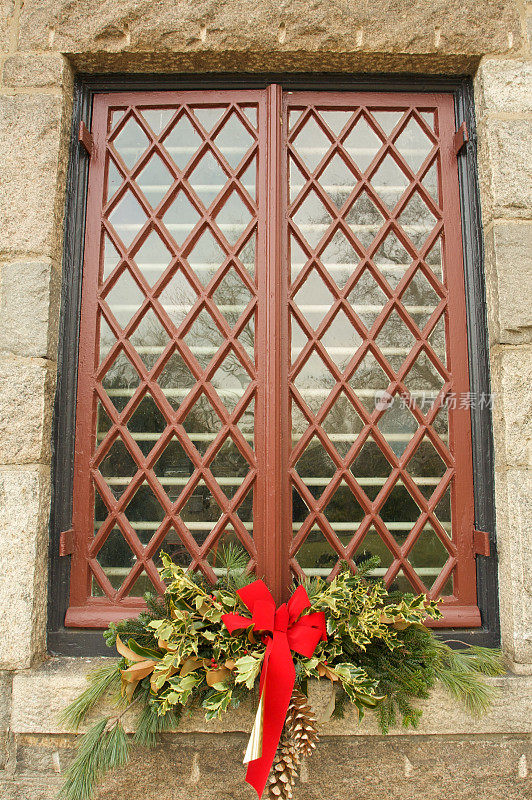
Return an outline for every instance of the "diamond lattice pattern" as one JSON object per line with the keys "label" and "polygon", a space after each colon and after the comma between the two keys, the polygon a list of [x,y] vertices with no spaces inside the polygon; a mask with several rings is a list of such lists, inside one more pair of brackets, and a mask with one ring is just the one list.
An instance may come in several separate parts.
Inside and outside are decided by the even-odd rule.
{"label": "diamond lattice pattern", "polygon": [[[258,138],[256,105],[222,104],[119,109],[111,113],[106,174],[106,202],[102,222],[102,260],[98,314],[99,346],[97,454],[94,482],[95,537],[92,547],[92,595],[140,596],[156,584],[161,549],[185,566],[196,563],[212,577],[218,570],[222,544],[236,542],[253,556],[254,419],[256,266]],[[232,330],[238,343],[229,349],[225,339]],[[230,437],[227,432],[230,421],[236,425]],[[128,346],[119,344],[125,334]]]}
{"label": "diamond lattice pattern", "polygon": [[[450,386],[446,369],[445,288],[442,281],[438,171],[439,148],[433,125],[434,114],[416,109],[326,108],[315,106],[303,112],[289,109],[288,179],[291,281],[291,368],[293,511],[293,568],[296,573],[327,576],[346,557],[354,563],[375,554],[382,560],[377,574],[385,576],[388,584],[412,591],[429,591],[449,564],[455,548],[450,537],[451,521],[447,417],[441,413],[438,426],[423,436],[422,427]],[[422,332],[431,331],[427,346],[417,347]],[[447,485],[441,504],[430,501],[441,492],[442,481]],[[452,576],[446,582],[446,593],[452,593]],[[319,427],[308,428],[309,413]],[[406,466],[403,479],[396,471]]]}

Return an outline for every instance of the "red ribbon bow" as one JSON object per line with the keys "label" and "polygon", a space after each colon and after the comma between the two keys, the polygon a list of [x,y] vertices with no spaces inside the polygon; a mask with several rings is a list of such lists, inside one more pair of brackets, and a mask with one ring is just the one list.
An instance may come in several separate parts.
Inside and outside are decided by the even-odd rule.
{"label": "red ribbon bow", "polygon": [[248,764],[246,779],[256,790],[260,799],[265,786],[275,755],[282,731],[295,680],[295,670],[290,650],[293,650],[308,658],[312,656],[319,641],[327,639],[324,612],[316,612],[302,616],[302,612],[311,607],[305,587],[299,586],[288,601],[277,608],[270,592],[262,580],[257,580],[237,592],[242,601],[252,614],[251,618],[235,614],[226,614],[221,618],[231,634],[236,630],[251,627],[258,631],[263,632],[266,640],[266,648],[260,680],[260,692],[263,703],[263,736],[262,755]]}

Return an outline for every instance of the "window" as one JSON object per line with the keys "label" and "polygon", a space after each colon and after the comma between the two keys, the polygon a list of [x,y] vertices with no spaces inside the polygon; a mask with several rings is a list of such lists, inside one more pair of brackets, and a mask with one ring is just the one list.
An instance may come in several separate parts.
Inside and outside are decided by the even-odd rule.
{"label": "window", "polygon": [[161,549],[216,581],[221,546],[234,543],[248,553],[250,568],[264,576],[279,598],[286,593],[293,575],[335,575],[343,558],[352,565],[374,553],[382,560],[376,572],[391,586],[444,598],[445,626],[476,628],[482,624],[477,595],[469,369],[457,159],[454,151],[455,113],[452,92],[287,91],[272,83],[257,89],[105,92],[93,95],[91,131],[94,143],[89,165],[78,365],[72,521],[73,537],[67,627],[97,627],[140,610],[144,591],[162,587],[157,571]]}

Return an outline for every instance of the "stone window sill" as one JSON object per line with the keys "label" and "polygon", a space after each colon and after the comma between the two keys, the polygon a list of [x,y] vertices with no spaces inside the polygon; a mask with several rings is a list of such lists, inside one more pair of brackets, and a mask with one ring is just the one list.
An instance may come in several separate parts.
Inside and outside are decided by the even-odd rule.
{"label": "stone window sill", "polygon": [[[13,689],[11,713],[11,731],[16,734],[63,734],[68,732],[58,721],[59,714],[86,686],[85,676],[89,670],[106,661],[101,659],[53,658],[35,668],[16,672],[13,677]],[[397,727],[389,735],[431,735],[532,733],[532,716],[529,712],[532,692],[532,676],[509,674],[489,681],[500,688],[499,695],[489,714],[481,718],[470,717],[443,689],[437,689],[429,699],[418,704],[424,711],[419,728],[415,730]],[[254,712],[250,702],[225,715],[222,720],[206,721],[201,711],[197,710],[182,719],[179,730],[188,733],[245,732],[251,731]],[[334,736],[376,736],[381,735],[373,713],[368,713],[362,722],[358,723],[356,709],[349,707],[343,720],[330,720],[322,725],[322,734]],[[309,692],[311,702],[319,717],[327,706],[330,696],[330,683],[323,681],[312,681]],[[124,719],[127,727],[127,715]]]}

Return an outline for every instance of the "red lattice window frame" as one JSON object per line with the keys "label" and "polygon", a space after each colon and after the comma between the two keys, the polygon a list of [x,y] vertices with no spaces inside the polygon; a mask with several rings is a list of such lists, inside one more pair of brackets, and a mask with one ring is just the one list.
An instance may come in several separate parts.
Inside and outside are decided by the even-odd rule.
{"label": "red lattice window frame", "polygon": [[[447,403],[448,397],[469,397],[465,301],[453,101],[451,93],[287,92],[274,84],[263,90],[100,93],[94,99],[85,242],[78,377],[73,511],[74,546],[66,626],[99,627],[139,611],[143,597],[130,594],[141,575],[162,590],[154,558],[171,531],[194,566],[214,582],[213,554],[228,532],[249,555],[249,568],[264,577],[279,600],[287,594],[292,577],[304,575],[303,546],[315,535],[334,556],[328,574],[334,577],[343,559],[353,567],[369,536],[377,537],[391,557],[382,574],[389,586],[401,576],[413,589],[437,597],[453,583],[445,599],[442,626],[479,627],[473,537],[474,519],[470,412],[466,402]],[[376,388],[407,402],[415,429],[400,454],[385,423],[388,405],[363,402],[368,390],[355,385],[367,358],[386,382]],[[200,539],[183,519],[185,507],[200,483],[221,513]],[[131,550],[132,566],[119,585],[112,584],[98,557],[114,530]],[[164,512],[144,543],[128,516],[128,504],[143,486]],[[446,556],[430,586],[409,559],[428,529]],[[175,496],[170,496],[156,466],[173,443],[190,468]],[[153,282],[140,269],[135,258],[153,232],[170,254],[168,263]],[[420,512],[400,538],[385,515],[387,502],[398,488]],[[188,434],[187,419],[199,398],[211,408],[218,426],[204,447]],[[136,375],[124,405],[117,407],[103,381],[120,356]],[[186,340],[203,312],[221,341],[211,358],[202,361]],[[298,465],[312,441],[332,467],[326,484],[318,493]],[[223,254],[214,272],[203,281],[191,266],[193,252],[207,231]],[[99,469],[117,443],[133,467],[119,496]],[[357,257],[350,274],[341,286],[325,255],[335,236],[341,236]],[[131,431],[133,417],[147,398],[163,422],[149,448]],[[417,402],[411,379],[422,358],[426,369],[442,383],[426,413]],[[410,467],[426,442],[444,465],[432,491]],[[214,462],[227,444],[245,468],[234,492],[215,475]],[[369,441],[389,467],[389,474],[372,480],[379,488],[370,494],[372,475],[357,476],[354,466]],[[388,280],[377,258],[391,235],[409,258],[397,281]],[[160,377],[175,354],[193,379],[174,404]],[[317,325],[298,295],[311,280],[319,280],[331,302]],[[108,300],[124,276],[140,298],[129,318],[118,321]],[[230,319],[216,295],[230,271],[249,301]],[[361,424],[351,438],[327,430],[327,418],[340,398]],[[160,330],[163,343],[148,364],[134,338],[149,313]],[[178,274],[194,298],[178,323],[162,298]],[[351,298],[364,277],[384,298],[371,319],[364,318]],[[222,181],[212,198],[202,195],[193,174],[206,155],[211,156]],[[339,488],[362,514],[348,531],[327,512]],[[358,345],[341,365],[332,357],[335,323],[341,316]],[[413,342],[403,359],[381,342],[392,314]],[[239,366],[243,390],[230,407],[224,399],[223,368],[229,355]],[[183,119],[196,146],[184,163],[165,142]],[[119,137],[129,123],[146,142],[129,164],[120,154]],[[154,159],[169,180],[161,197],[154,200],[141,176]],[[327,395],[317,407],[306,376],[316,358],[327,376]],[[427,209],[434,222],[423,239],[412,240],[417,225],[408,221],[412,201]],[[376,187],[385,163],[399,174],[400,192],[392,203]],[[411,299],[415,281],[426,283],[437,300],[424,318]],[[376,144],[362,169],[355,154],[367,148],[347,144],[361,127]],[[426,155],[413,167],[406,154],[413,129],[428,142]],[[225,130],[242,133],[249,145],[238,162],[231,161],[231,136]],[[371,236],[355,213],[361,201],[380,220]],[[442,526],[437,509],[445,496],[450,498],[452,529]],[[243,253],[253,237],[255,245],[254,275],[245,267]],[[252,489],[252,529],[238,513]],[[439,277],[429,262],[434,245],[441,242],[442,258]],[[319,148],[300,145],[306,125],[322,143]],[[291,510],[295,491],[305,512],[295,527]],[[351,176],[339,196],[329,181],[340,173]],[[112,343],[106,354],[100,354],[101,326],[107,326]],[[146,110],[164,110],[158,130],[151,128]],[[449,433],[443,439],[436,421],[445,406]],[[436,328],[444,330],[445,353],[433,346]],[[106,516],[95,529],[95,491]],[[224,232],[238,218],[243,228],[232,241]],[[253,443],[241,424],[246,414],[254,419]],[[254,325],[252,353],[243,343],[243,331]],[[203,125],[196,109],[221,110]],[[124,224],[135,228],[125,244],[116,231]],[[166,221],[179,196],[185,200],[170,226]],[[383,111],[397,114],[392,127],[379,124]],[[106,268],[105,243],[116,251],[115,263]],[[309,197],[322,216],[318,223],[307,209]],[[302,266],[294,273],[294,249],[303,254]],[[295,326],[302,342],[291,359]],[[109,424],[101,435],[97,415],[104,414]],[[305,429],[294,438],[296,414]],[[123,219],[133,207],[136,223]],[[437,190],[427,189],[429,172]],[[186,228],[184,240],[178,239],[179,226]]]}

